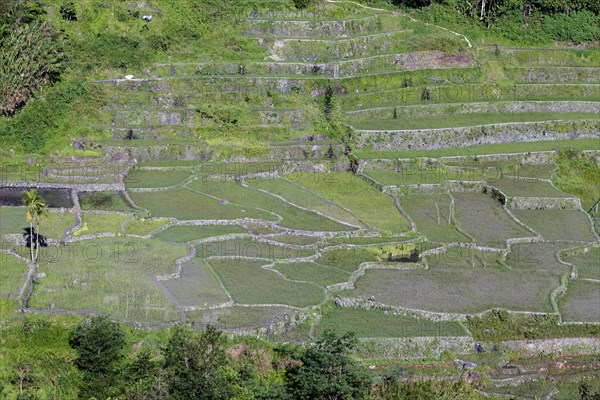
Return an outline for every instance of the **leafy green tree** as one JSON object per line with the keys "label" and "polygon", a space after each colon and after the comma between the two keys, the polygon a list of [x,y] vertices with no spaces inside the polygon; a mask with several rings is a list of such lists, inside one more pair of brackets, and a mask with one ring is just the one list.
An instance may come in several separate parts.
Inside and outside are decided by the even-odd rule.
{"label": "leafy green tree", "polygon": [[334,332],[326,331],[322,339],[316,342],[314,346],[308,348],[301,358],[302,365],[288,369],[287,375],[288,389],[294,399],[308,400],[315,399],[366,399],[371,387],[371,381],[363,367],[359,366],[355,361],[351,359],[349,354],[356,344],[356,337],[349,333],[339,337]]}
{"label": "leafy green tree", "polygon": [[117,376],[116,372],[123,357],[125,342],[125,334],[119,324],[109,320],[107,316],[98,316],[86,319],[76,327],[69,337],[69,344],[77,353],[76,365],[84,374],[84,386],[80,393],[80,398],[88,398],[92,397],[103,398],[109,397],[116,390]]}
{"label": "leafy green tree", "polygon": [[164,350],[164,366],[170,399],[179,400],[208,400],[233,397],[236,376],[232,375],[229,369],[229,360],[225,347],[226,338],[214,327],[208,326],[206,330],[199,334],[186,327],[176,326],[170,339]]}
{"label": "leafy green tree", "polygon": [[[39,231],[39,227],[43,219],[49,216],[48,212],[47,205],[43,199],[38,193],[36,189],[32,189],[24,193],[23,203],[27,207],[26,216],[27,222],[29,222],[30,228],[29,234],[31,238],[30,245],[30,253],[32,261],[37,263],[39,255],[40,238]],[[35,248],[35,255],[34,252],[34,246]],[[35,230],[33,229],[35,224]]]}
{"label": "leafy green tree", "polygon": [[137,355],[131,364],[125,369],[126,375],[126,398],[129,400],[162,400],[168,398],[168,394],[164,379],[164,373],[160,362],[153,360],[153,354],[147,349],[143,349]]}

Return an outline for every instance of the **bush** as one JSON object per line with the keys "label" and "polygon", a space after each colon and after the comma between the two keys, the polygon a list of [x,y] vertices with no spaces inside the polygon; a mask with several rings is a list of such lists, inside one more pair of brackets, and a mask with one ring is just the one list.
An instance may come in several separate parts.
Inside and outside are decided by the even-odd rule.
{"label": "bush", "polygon": [[69,21],[76,21],[77,19],[76,11],[74,2],[72,1],[66,1],[61,5],[60,9],[60,13],[63,19]]}
{"label": "bush", "polygon": [[307,8],[310,4],[310,0],[294,0],[294,4],[297,10],[298,9],[303,9]]}
{"label": "bush", "polygon": [[376,399],[387,400],[402,400],[425,399],[447,400],[460,398],[466,400],[473,400],[481,398],[473,386],[463,381],[456,382],[452,382],[440,380],[411,380],[407,382],[391,381],[384,380],[376,389]]}
{"label": "bush", "polygon": [[545,16],[543,20],[543,30],[549,35],[558,40],[567,41],[578,43],[600,39],[600,28],[598,25],[600,21],[599,17],[588,11],[582,11],[580,12],[574,12],[567,15],[563,14],[557,14],[549,16]]}
{"label": "bush", "polygon": [[574,149],[563,149],[556,155],[556,162],[558,166],[558,170],[552,177],[554,184],[561,190],[567,193],[577,196],[581,199],[586,210],[597,201],[600,196],[600,163],[592,156]]}
{"label": "bush", "polygon": [[522,11],[518,10],[514,10],[506,13],[501,17],[497,19],[493,28],[497,30],[506,38],[517,42],[534,44],[545,43],[551,39],[548,34],[542,30],[542,16],[539,14],[535,14],[527,18],[524,17]]}

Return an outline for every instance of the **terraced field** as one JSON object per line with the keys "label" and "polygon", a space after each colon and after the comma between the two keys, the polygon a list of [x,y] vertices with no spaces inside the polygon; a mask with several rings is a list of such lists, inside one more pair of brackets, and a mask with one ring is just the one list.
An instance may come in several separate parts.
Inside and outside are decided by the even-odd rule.
{"label": "terraced field", "polygon": [[[84,142],[100,154],[56,159],[29,180],[51,189],[67,190],[68,203],[52,208],[39,231],[49,239],[37,268],[26,263],[24,208],[2,203],[0,234],[1,254],[0,295],[16,299],[27,311],[43,313],[107,313],[121,320],[151,326],[187,320],[244,333],[301,331],[304,338],[316,338],[328,327],[357,331],[361,338],[473,336],[464,325],[465,317],[501,307],[513,312],[550,314],[563,324],[600,322],[596,308],[600,287],[597,232],[580,198],[600,197],[600,193],[579,191],[578,180],[593,182],[592,173],[561,184],[559,156],[567,147],[590,159],[573,170],[598,169],[600,145],[599,50],[502,48],[498,51],[407,16],[346,3],[327,3],[318,20],[291,12],[263,16],[260,11],[240,19],[239,33],[260,46],[260,58],[243,60],[203,60],[190,56],[159,62],[128,78],[105,77],[94,84],[108,96],[92,129],[104,133]],[[20,188],[18,173],[12,171],[1,179]]]}

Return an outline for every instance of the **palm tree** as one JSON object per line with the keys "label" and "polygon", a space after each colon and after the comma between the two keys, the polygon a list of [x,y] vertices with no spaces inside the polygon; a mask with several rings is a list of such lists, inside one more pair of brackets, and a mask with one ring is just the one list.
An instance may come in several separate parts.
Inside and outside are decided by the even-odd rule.
{"label": "palm tree", "polygon": [[[39,227],[43,219],[44,218],[49,216],[47,208],[47,205],[43,199],[38,193],[36,189],[32,189],[24,193],[23,203],[27,207],[26,218],[30,225],[30,235],[31,239],[30,244],[30,253],[32,261],[37,263],[39,252],[39,246],[40,242],[39,235]],[[33,245],[35,239],[35,256]],[[33,227],[35,223],[35,231]]]}

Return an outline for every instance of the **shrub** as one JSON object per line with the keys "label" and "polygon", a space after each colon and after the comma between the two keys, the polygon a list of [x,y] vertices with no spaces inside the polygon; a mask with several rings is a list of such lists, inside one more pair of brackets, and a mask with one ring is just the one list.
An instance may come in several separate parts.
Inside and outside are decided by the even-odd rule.
{"label": "shrub", "polygon": [[536,13],[531,16],[526,18],[520,10],[515,10],[506,13],[495,21],[494,28],[499,31],[502,35],[508,39],[524,43],[544,43],[549,41],[550,37],[546,32],[542,30],[542,22],[543,18],[540,14]]}
{"label": "shrub", "polygon": [[60,8],[60,13],[63,19],[69,21],[75,21],[77,20],[77,16],[74,2],[72,1],[64,1]]}
{"label": "shrub", "polygon": [[297,10],[298,9],[303,9],[307,8],[310,4],[310,0],[294,0],[294,4]]}
{"label": "shrub", "polygon": [[588,11],[583,11],[579,12],[574,12],[567,15],[563,14],[557,14],[549,16],[545,16],[543,20],[543,30],[552,37],[559,40],[578,43],[600,39],[600,28],[598,25],[600,21],[599,17]]}

